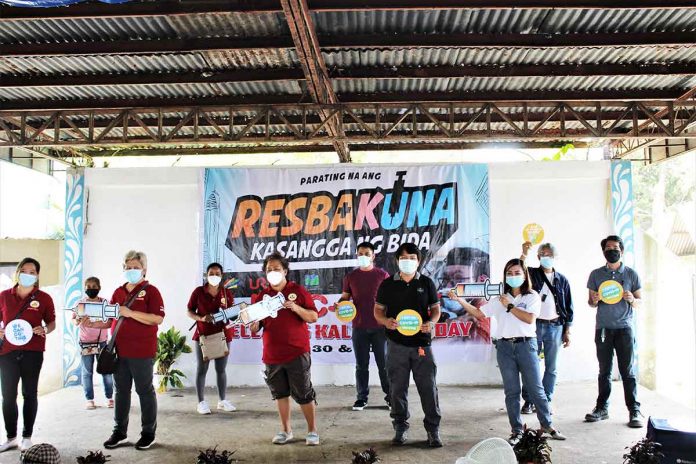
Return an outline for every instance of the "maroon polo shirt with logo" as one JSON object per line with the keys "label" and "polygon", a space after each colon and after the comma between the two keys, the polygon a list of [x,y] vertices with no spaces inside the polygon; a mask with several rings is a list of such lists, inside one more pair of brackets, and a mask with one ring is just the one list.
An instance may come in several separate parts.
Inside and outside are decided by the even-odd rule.
{"label": "maroon polo shirt with logo", "polygon": [[[155,358],[157,350],[157,338],[158,326],[144,324],[132,318],[125,318],[116,336],[115,344],[118,355],[125,358]],[[163,317],[165,316],[163,301],[159,290],[152,285],[142,288],[149,282],[143,281],[136,286],[137,296],[129,306],[130,310],[157,315]],[[124,305],[130,293],[124,285],[116,289],[109,303]],[[112,334],[116,326],[118,319],[114,319],[112,326]]]}
{"label": "maroon polo shirt with logo", "polygon": [[[234,303],[234,297],[230,290],[223,288],[219,289],[218,293],[214,298],[208,291],[208,286],[204,285],[196,288],[191,295],[187,306],[188,310],[200,316],[203,316],[216,313],[222,309],[231,307]],[[226,324],[222,322],[216,324],[200,321],[196,321],[196,329],[191,340],[198,341],[201,335],[208,336],[224,331],[228,342],[232,340],[233,336],[233,328],[226,328]]]}
{"label": "maroon polo shirt with logo", "polygon": [[[42,323],[48,324],[55,321],[55,311],[54,304],[50,295],[38,289],[31,292],[35,294],[35,298],[23,312],[18,319],[26,320],[33,328],[43,325]],[[20,298],[17,293],[18,285],[15,286],[0,293],[0,314],[4,327],[13,320],[24,305],[31,298],[31,294],[25,298]],[[26,345],[20,346],[12,345],[6,338],[0,351],[0,355],[19,350],[26,351],[45,351],[46,336],[33,335],[31,339]]]}

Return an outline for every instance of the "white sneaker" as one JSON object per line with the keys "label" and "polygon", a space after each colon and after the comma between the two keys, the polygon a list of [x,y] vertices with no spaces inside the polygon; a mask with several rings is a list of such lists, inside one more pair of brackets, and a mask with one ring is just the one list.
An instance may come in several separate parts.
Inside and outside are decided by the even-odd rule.
{"label": "white sneaker", "polygon": [[13,438],[13,439],[7,441],[1,444],[0,445],[0,453],[13,449],[18,447],[18,443],[17,438]]}
{"label": "white sneaker", "polygon": [[33,445],[31,438],[23,438],[19,446],[19,450],[21,451],[25,451],[32,447]]}
{"label": "white sneaker", "polygon": [[306,435],[306,445],[309,446],[316,446],[320,444],[320,441],[319,436],[317,432],[311,432]]}
{"label": "white sneaker", "polygon": [[289,442],[294,439],[294,437],[292,431],[288,432],[282,431],[275,435],[272,441],[273,444],[285,444]]}
{"label": "white sneaker", "polygon": [[204,400],[199,403],[197,407],[197,412],[202,415],[206,415],[211,414],[211,411],[207,401]]}
{"label": "white sneaker", "polygon": [[219,410],[223,410],[226,412],[233,412],[237,410],[237,409],[230,401],[226,400],[219,400],[217,404],[217,409]]}

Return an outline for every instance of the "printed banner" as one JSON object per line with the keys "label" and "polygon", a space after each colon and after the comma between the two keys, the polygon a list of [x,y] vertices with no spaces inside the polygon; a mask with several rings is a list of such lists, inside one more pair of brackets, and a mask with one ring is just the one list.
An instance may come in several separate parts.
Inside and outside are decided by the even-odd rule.
{"label": "printed banner", "polygon": [[[341,293],[343,276],[356,267],[356,244],[369,240],[376,248],[375,264],[392,273],[397,269],[393,254],[401,243],[416,243],[424,255],[421,272],[434,280],[442,295],[443,314],[436,328],[435,348],[438,359],[485,361],[491,353],[490,331],[487,323],[479,324],[460,307],[446,298],[447,290],[460,282],[485,281],[490,274],[489,255],[488,174],[485,164],[404,167],[354,166],[307,169],[205,169],[203,271],[210,262],[222,263],[226,285],[235,292],[235,303],[247,300],[267,284],[261,269],[264,258],[276,250],[291,262],[288,278],[306,287],[314,297],[320,319],[310,326],[313,363],[353,363],[350,323],[342,323],[335,315],[334,305]],[[237,328],[231,350],[231,363],[259,363],[261,358],[260,338],[243,328]]]}

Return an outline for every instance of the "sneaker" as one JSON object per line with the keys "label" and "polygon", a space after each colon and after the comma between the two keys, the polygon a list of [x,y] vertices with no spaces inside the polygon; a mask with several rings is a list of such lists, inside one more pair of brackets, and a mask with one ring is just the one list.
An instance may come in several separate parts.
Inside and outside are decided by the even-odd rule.
{"label": "sneaker", "polygon": [[25,451],[32,447],[34,445],[33,444],[30,437],[25,437],[24,439],[23,437],[19,445],[19,450],[21,451]]}
{"label": "sneaker", "polygon": [[92,400],[88,400],[86,403],[85,409],[90,410],[92,410],[96,409],[96,406],[94,401]]}
{"label": "sneaker", "polygon": [[206,415],[211,414],[211,411],[209,406],[207,402],[205,400],[200,402],[199,403],[197,407],[197,412],[202,415]]}
{"label": "sneaker", "polygon": [[17,438],[12,438],[1,444],[0,445],[0,453],[13,449],[18,447],[18,443]]}
{"label": "sneaker", "polygon": [[352,410],[355,411],[360,411],[364,410],[367,405],[367,401],[358,399],[360,400],[355,401],[354,405],[352,406]]}
{"label": "sneaker", "polygon": [[609,418],[608,410],[602,408],[596,407],[593,411],[585,416],[585,422],[596,422],[601,420],[605,420]]}
{"label": "sneaker", "polygon": [[107,406],[107,408],[114,408],[115,404],[113,399],[108,399]]}
{"label": "sneaker", "polygon": [[288,432],[282,431],[276,434],[272,440],[272,443],[281,445],[289,443],[290,441],[294,439],[294,437],[292,431]]}
{"label": "sneaker", "polygon": [[309,446],[316,446],[320,444],[320,441],[319,436],[317,432],[311,432],[306,435],[306,445]]}
{"label": "sneaker", "polygon": [[408,439],[408,435],[407,430],[397,430],[393,439],[392,440],[392,444],[397,445],[404,445]]}
{"label": "sneaker", "polygon": [[138,450],[145,450],[151,447],[155,442],[155,436],[150,434],[145,434],[143,433],[138,441],[136,442],[135,447]]}
{"label": "sneaker", "polygon": [[226,412],[233,412],[237,410],[237,409],[230,401],[226,400],[219,400],[217,404],[217,408],[218,410],[222,410]]}
{"label": "sneaker", "polygon": [[566,440],[567,438],[561,433],[559,431],[552,428],[547,428],[542,430],[549,435],[551,439],[558,440]]}
{"label": "sneaker", "polygon": [[521,409],[521,414],[531,414],[533,413],[535,408],[533,404],[529,401],[525,401]]}
{"label": "sneaker", "polygon": [[635,410],[635,411],[630,412],[629,418],[628,427],[635,428],[642,428],[644,424],[643,425],[643,421],[640,417],[644,417],[639,410]]}
{"label": "sneaker", "polygon": [[113,449],[119,446],[123,442],[127,440],[127,436],[125,434],[121,434],[117,432],[113,432],[111,436],[108,440],[104,442],[103,446],[107,449]]}
{"label": "sneaker", "polygon": [[443,446],[440,436],[438,431],[427,431],[427,442],[429,447],[434,448],[439,448]]}
{"label": "sneaker", "polygon": [[523,436],[523,432],[521,431],[516,431],[511,434],[507,441],[512,447],[513,447],[518,444]]}

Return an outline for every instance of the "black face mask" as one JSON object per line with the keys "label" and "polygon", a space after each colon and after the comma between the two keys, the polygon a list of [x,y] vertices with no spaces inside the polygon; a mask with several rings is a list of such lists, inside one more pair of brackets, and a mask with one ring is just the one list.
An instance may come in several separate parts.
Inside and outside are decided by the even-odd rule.
{"label": "black face mask", "polygon": [[99,293],[100,290],[98,289],[86,289],[85,292],[87,296],[91,299],[92,299],[96,298]]}
{"label": "black face mask", "polygon": [[607,261],[607,262],[612,264],[616,263],[620,260],[621,256],[621,254],[620,250],[612,249],[610,250],[606,250],[604,251],[604,255]]}

